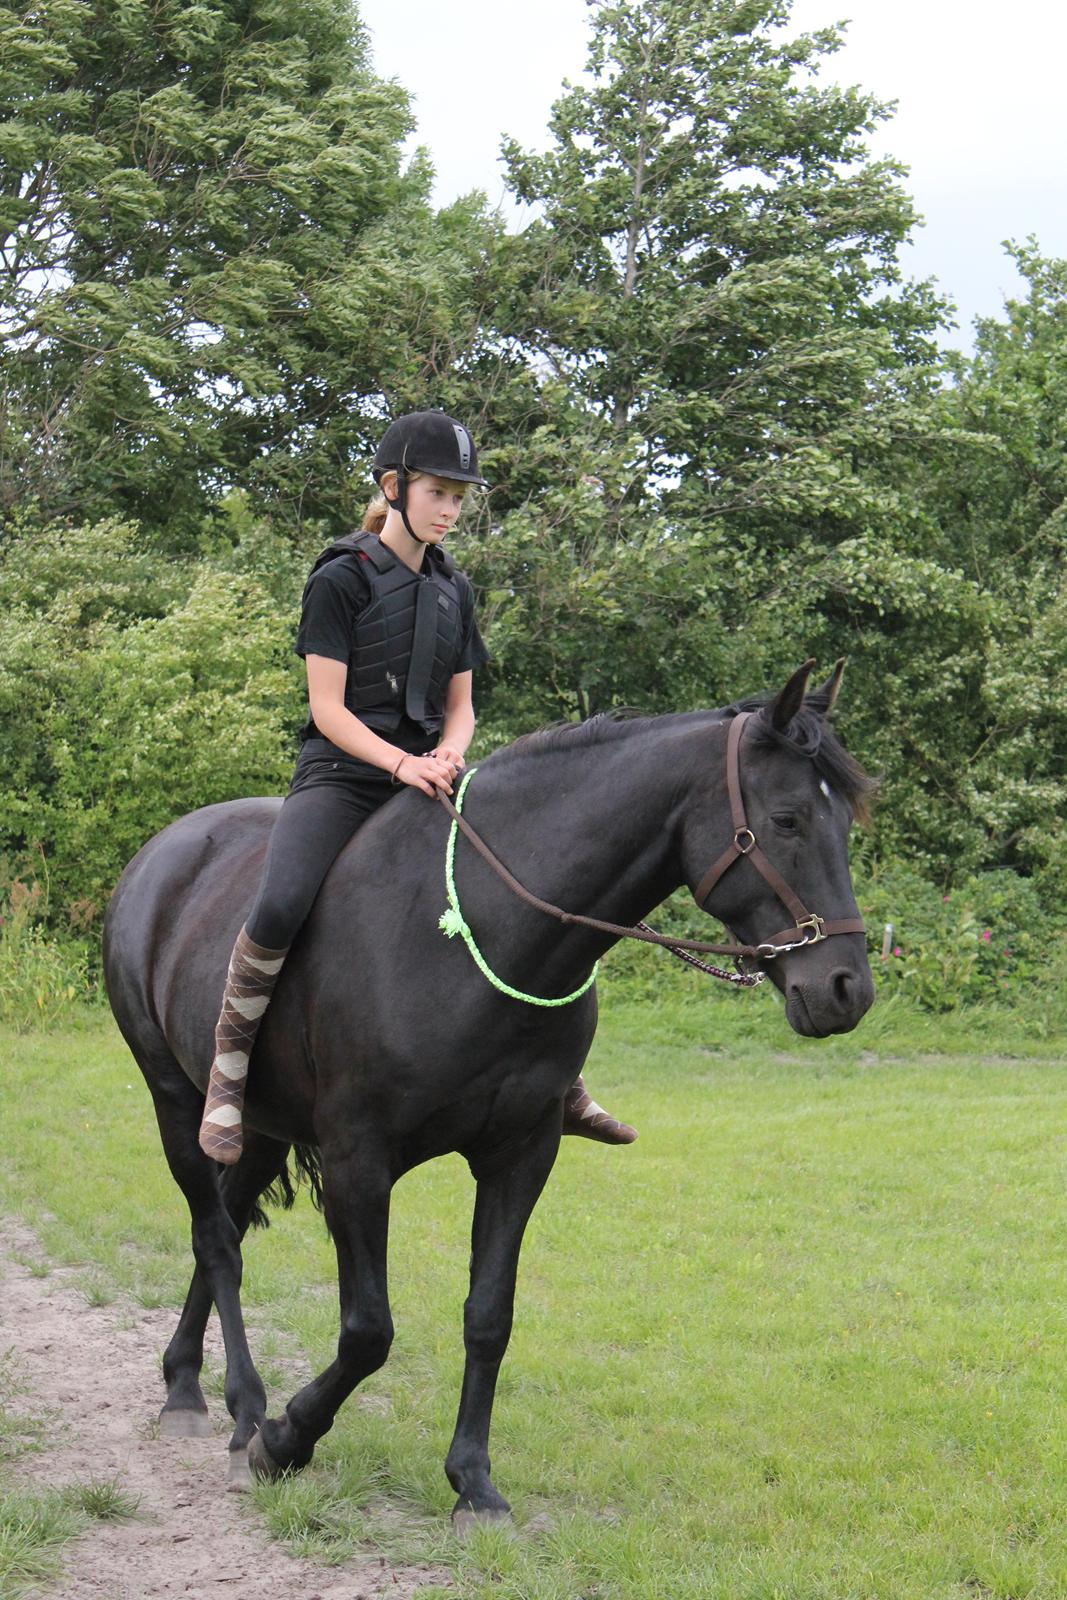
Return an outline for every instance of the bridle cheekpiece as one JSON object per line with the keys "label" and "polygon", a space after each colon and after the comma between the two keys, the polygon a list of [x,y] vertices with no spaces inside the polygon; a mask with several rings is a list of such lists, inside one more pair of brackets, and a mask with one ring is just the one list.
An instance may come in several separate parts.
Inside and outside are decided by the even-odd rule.
{"label": "bridle cheekpiece", "polygon": [[795,926],[780,931],[755,946],[738,946],[738,954],[761,960],[766,960],[839,934],[865,933],[865,925],[861,919],[840,919],[829,921],[809,911],[763,852],[747,819],[740,776],[740,748],[744,727],[754,713],[741,711],[731,722],[727,741],[726,776],[734,833],[731,842],[704,875],[693,894],[699,910],[705,911],[708,898],[727,870],[739,860],[749,859],[795,919]]}

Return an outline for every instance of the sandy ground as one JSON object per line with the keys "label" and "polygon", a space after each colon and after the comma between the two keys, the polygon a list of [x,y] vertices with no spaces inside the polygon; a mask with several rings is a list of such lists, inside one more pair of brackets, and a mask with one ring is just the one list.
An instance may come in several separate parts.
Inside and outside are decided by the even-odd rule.
{"label": "sandy ground", "polygon": [[[187,1600],[380,1600],[409,1600],[415,1589],[449,1588],[448,1573],[440,1567],[392,1568],[378,1555],[327,1568],[292,1556],[266,1535],[247,1496],[226,1491],[228,1416],[209,1400],[219,1433],[206,1440],[161,1441],[154,1424],[164,1395],[158,1360],[176,1325],[176,1312],[117,1303],[94,1308],[71,1286],[72,1270],[54,1267],[39,1277],[13,1258],[42,1259],[34,1235],[16,1224],[0,1225],[0,1357],[10,1355],[21,1390],[9,1407],[45,1419],[46,1447],[18,1457],[19,1481],[58,1486],[74,1481],[115,1480],[140,1502],[137,1517],[123,1523],[100,1523],[66,1547],[64,1575],[47,1593],[65,1600],[143,1600],[179,1596]],[[213,1317],[207,1351],[218,1360],[222,1347]]]}

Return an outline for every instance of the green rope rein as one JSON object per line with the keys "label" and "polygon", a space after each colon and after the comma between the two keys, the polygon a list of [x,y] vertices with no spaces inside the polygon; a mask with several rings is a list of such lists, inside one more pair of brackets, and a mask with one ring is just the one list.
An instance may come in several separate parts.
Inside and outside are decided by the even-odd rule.
{"label": "green rope rein", "polygon": [[[448,938],[461,934],[474,961],[487,980],[498,990],[509,997],[535,1006],[558,1007],[570,1004],[586,992],[596,980],[599,963],[595,964],[588,978],[570,994],[557,998],[547,998],[528,994],[509,985],[493,972],[477,945],[471,930],[462,915],[454,875],[455,853],[459,825],[453,819],[446,851],[446,885],[448,908],[439,919],[439,926]],[[462,811],[464,793],[477,768],[471,768],[464,776],[454,800],[457,813]]]}

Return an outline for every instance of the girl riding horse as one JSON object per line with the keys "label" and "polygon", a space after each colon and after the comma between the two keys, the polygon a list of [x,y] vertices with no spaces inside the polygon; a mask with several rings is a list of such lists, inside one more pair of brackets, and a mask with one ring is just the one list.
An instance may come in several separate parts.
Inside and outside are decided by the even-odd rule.
{"label": "girl riding horse", "polygon": [[[360,534],[339,539],[320,554],[305,585],[296,650],[306,662],[310,711],[290,788],[274,827],[256,900],[232,950],[221,1008],[200,1136],[201,1149],[219,1163],[234,1164],[241,1156],[244,1092],[255,1039],[286,956],[334,860],[361,824],[403,786],[450,794],[475,728],[471,686],[473,671],[489,659],[475,620],[472,586],[442,546],[458,518],[468,485],[489,487],[479,474],[476,448],[467,429],[442,412],[428,411],[401,416],[388,427],[375,456],[373,474],[382,494],[370,505]],[[631,1143],[637,1134],[593,1102],[579,1077],[566,1097],[563,1131],[615,1144]]]}

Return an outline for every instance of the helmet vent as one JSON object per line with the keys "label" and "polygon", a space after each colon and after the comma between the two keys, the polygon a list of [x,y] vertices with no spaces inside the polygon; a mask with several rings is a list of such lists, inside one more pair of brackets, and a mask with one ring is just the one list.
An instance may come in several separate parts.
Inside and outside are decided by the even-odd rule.
{"label": "helmet vent", "polygon": [[462,470],[466,470],[470,467],[471,449],[471,439],[465,428],[458,424],[453,424],[460,456],[460,465]]}

